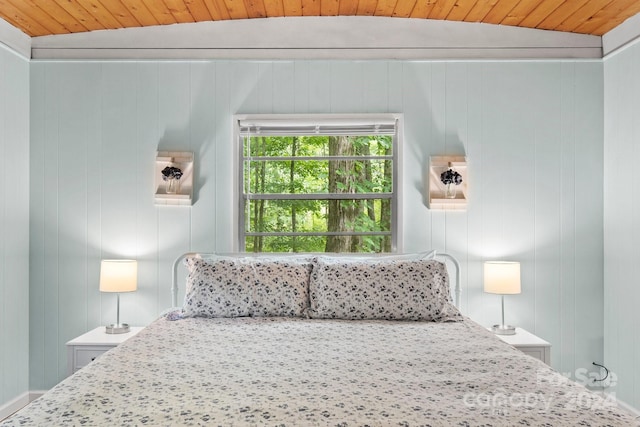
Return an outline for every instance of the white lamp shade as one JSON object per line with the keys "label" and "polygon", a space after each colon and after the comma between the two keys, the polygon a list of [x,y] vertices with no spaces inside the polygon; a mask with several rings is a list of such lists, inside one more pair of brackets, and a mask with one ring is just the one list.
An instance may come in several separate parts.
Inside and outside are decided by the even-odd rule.
{"label": "white lamp shade", "polygon": [[520,262],[492,261],[484,262],[484,291],[488,293],[507,295],[505,294],[521,294]]}
{"label": "white lamp shade", "polygon": [[137,261],[133,260],[102,260],[100,272],[100,286],[99,290],[102,292],[131,292],[137,290]]}

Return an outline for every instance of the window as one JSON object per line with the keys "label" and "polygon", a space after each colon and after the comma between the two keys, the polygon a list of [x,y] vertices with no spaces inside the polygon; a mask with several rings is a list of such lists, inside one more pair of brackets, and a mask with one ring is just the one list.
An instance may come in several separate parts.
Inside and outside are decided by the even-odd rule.
{"label": "window", "polygon": [[235,118],[240,157],[239,245],[241,251],[254,252],[392,252],[396,250],[397,208],[398,115],[329,116],[324,115],[290,116],[244,116]]}

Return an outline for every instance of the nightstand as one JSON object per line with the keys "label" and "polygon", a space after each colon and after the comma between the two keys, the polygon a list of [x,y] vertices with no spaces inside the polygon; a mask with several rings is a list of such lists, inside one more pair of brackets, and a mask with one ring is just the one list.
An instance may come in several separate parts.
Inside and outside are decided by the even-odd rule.
{"label": "nightstand", "polygon": [[143,329],[143,327],[131,327],[130,332],[122,334],[106,334],[104,326],[100,326],[66,343],[68,356],[68,376],[76,372],[104,353],[120,344],[135,335]]}
{"label": "nightstand", "polygon": [[496,335],[496,336],[524,353],[542,361],[548,365],[550,365],[551,361],[550,357],[551,347],[550,343],[521,328],[516,328],[516,333],[513,335]]}

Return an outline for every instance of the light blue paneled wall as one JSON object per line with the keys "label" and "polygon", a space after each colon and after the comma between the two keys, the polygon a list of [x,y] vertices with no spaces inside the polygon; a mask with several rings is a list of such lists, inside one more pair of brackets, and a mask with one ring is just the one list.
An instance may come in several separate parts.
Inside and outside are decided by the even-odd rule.
{"label": "light blue paneled wall", "polygon": [[29,378],[28,364],[29,352],[29,153],[29,62],[0,45],[0,408],[6,403],[28,392]]}
{"label": "light blue paneled wall", "polygon": [[636,163],[640,156],[640,43],[636,42],[604,61],[605,106],[604,111],[605,122],[604,145],[605,150],[604,181],[605,194],[604,201],[604,273],[604,324],[605,330],[604,353],[606,364],[617,377],[616,397],[634,407],[640,409],[640,317],[637,312],[640,301],[640,249],[637,244],[640,240],[640,169]]}
{"label": "light blue paneled wall", "polygon": [[[482,293],[482,262],[486,259],[508,259],[522,261],[523,294],[506,298],[507,319],[551,341],[553,367],[568,373],[602,359],[603,193],[602,187],[603,87],[602,63],[598,61],[484,62],[328,61],[67,62],[33,62],[31,72],[32,129],[31,198],[31,389],[50,388],[65,375],[66,363],[65,342],[84,331],[115,319],[115,297],[98,293],[99,259],[109,257],[136,257],[139,261],[139,291],[122,296],[122,318],[133,324],[147,324],[170,303],[171,261],[185,250],[231,251],[234,240],[233,143],[231,139],[231,116],[236,113],[325,113],[404,112],[405,137],[400,175],[402,188],[401,235],[405,251],[420,251],[432,248],[456,254],[463,266],[463,311],[484,326],[499,322],[500,297]],[[469,206],[467,212],[429,211],[425,205],[425,176],[429,155],[466,154],[469,160]],[[153,203],[154,156],[157,149],[186,150],[195,152],[196,188],[193,207],[156,207]]]}

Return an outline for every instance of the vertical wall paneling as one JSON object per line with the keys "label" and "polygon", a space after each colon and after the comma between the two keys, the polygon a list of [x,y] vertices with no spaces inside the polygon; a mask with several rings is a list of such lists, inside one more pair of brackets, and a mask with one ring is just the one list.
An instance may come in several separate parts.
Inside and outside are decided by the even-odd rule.
{"label": "vertical wall paneling", "polygon": [[398,174],[401,181],[401,201],[404,212],[401,219],[403,223],[404,241],[404,250],[408,252],[418,252],[432,247],[431,230],[431,222],[432,212],[426,209],[427,192],[425,183],[428,173],[430,150],[435,150],[431,135],[431,128],[433,124],[431,109],[428,103],[431,98],[431,64],[423,62],[407,63],[402,67],[401,110],[404,114],[404,138],[403,145],[397,149],[402,150],[402,167],[408,169],[421,172],[417,174]]}
{"label": "vertical wall paneling", "polygon": [[46,159],[44,147],[46,138],[45,120],[46,114],[45,90],[46,86],[46,68],[39,64],[32,64],[30,68],[30,86],[31,122],[41,124],[31,129],[30,160],[29,168],[30,172],[29,209],[30,222],[29,229],[30,250],[29,255],[29,312],[35,312],[39,314],[36,325],[36,319],[30,318],[29,325],[29,347],[30,351],[29,364],[30,389],[35,389],[35,384],[43,384],[45,380],[45,335],[44,314],[46,302],[45,296],[44,247],[44,236],[48,229],[44,218],[45,195],[43,182]]}
{"label": "vertical wall paneling", "polygon": [[[234,195],[236,194],[235,181],[237,171],[236,158],[237,153],[233,152],[233,145],[230,118],[236,112],[231,110],[230,104],[233,92],[231,86],[232,78],[229,61],[220,61],[216,63],[215,86],[215,108],[212,113],[215,126],[215,154],[216,158],[215,173],[215,193],[216,197],[215,220],[215,252],[230,252],[237,250],[235,228],[230,214],[235,215],[238,207]],[[232,161],[223,161],[218,159],[227,159]]]}
{"label": "vertical wall paneling", "polygon": [[[71,62],[34,62],[32,79],[31,238],[32,301],[30,314],[32,351],[31,389],[51,388],[62,376],[64,342],[76,331],[110,321],[116,307],[111,295],[99,295],[95,276],[101,256],[130,256],[139,259],[139,292],[122,296],[122,315],[132,324],[147,324],[169,304],[170,267],[177,254],[190,250],[229,252],[235,250],[236,178],[237,169],[231,122],[233,113],[288,113],[403,112],[405,138],[399,170],[401,241],[405,252],[433,249],[455,253],[463,263],[463,309],[470,317],[487,326],[500,320],[500,298],[482,291],[482,262],[487,259],[513,259],[523,262],[523,294],[507,298],[507,320],[536,332],[553,344],[553,365],[569,373],[602,357],[601,341],[602,255],[595,232],[602,233],[602,64],[584,61],[463,62],[459,61],[219,61]],[[429,155],[466,154],[469,160],[469,205],[466,212],[430,212],[424,200],[424,182]],[[196,158],[196,195],[193,207],[153,206],[153,159],[157,149],[194,151]],[[70,162],[67,154],[76,152],[78,161]]]}
{"label": "vertical wall paneling", "polygon": [[[158,89],[158,115],[159,147],[164,150],[175,151],[191,151],[191,96],[190,92],[191,84],[191,62],[169,62],[159,64]],[[190,249],[192,232],[191,223],[191,208],[182,209],[171,206],[159,206],[158,211],[158,260],[160,267],[158,281],[160,301],[170,301],[171,273],[171,267],[175,258]]]}
{"label": "vertical wall paneling", "polygon": [[[166,275],[167,267],[159,264],[160,246],[159,218],[164,207],[155,207],[153,200],[155,177],[149,171],[153,170],[157,151],[165,148],[174,149],[169,143],[161,147],[161,138],[163,134],[159,124],[159,65],[155,63],[141,62],[131,69],[131,79],[136,80],[135,95],[136,109],[135,118],[135,156],[137,165],[135,178],[138,184],[136,200],[135,235],[135,250],[138,263],[138,290],[134,293],[126,295],[129,306],[134,308],[126,312],[128,322],[133,325],[142,325],[166,307],[167,284],[159,285],[159,276]],[[199,197],[196,189],[194,197]]]}
{"label": "vertical wall paneling", "polygon": [[640,209],[640,172],[635,162],[640,155],[638,144],[640,129],[637,123],[640,115],[640,77],[640,44],[635,43],[605,60],[604,67],[604,261],[604,361],[617,378],[617,386],[609,389],[620,400],[636,408],[640,408],[640,370],[637,365],[640,355],[640,337],[636,332],[640,327],[640,317],[637,312],[640,294],[637,278],[640,271],[638,260],[640,253],[637,243],[640,236],[640,223],[638,216]]}
{"label": "vertical wall paneling", "polygon": [[[444,137],[445,147],[442,154],[449,155],[467,155],[467,151],[470,140],[468,133],[469,107],[467,73],[468,63],[462,62],[446,63],[445,100],[445,116]],[[444,250],[467,263],[466,255],[468,251],[468,216],[463,212],[450,211],[444,213],[445,226],[442,228],[446,229]],[[461,280],[464,284],[467,279],[467,269],[462,274]],[[433,155],[440,155],[440,153],[433,153]]]}
{"label": "vertical wall paneling", "polygon": [[466,67],[467,72],[465,85],[467,92],[467,114],[466,118],[467,136],[465,153],[468,160],[468,206],[473,207],[474,215],[466,215],[467,225],[467,234],[466,238],[467,252],[461,257],[467,265],[465,270],[467,281],[463,283],[462,308],[465,313],[483,324],[489,324],[482,302],[484,297],[482,278],[483,271],[482,258],[484,254],[482,237],[483,211],[481,207],[483,203],[482,188],[479,184],[483,182],[482,166],[483,162],[482,148],[484,139],[483,134],[483,75],[484,65],[480,63],[469,63]]}
{"label": "vertical wall paneling", "polygon": [[29,152],[29,93],[30,87],[29,62],[5,48],[0,46],[0,237],[0,301],[0,406],[21,396],[28,391],[29,383],[29,221]]}
{"label": "vertical wall paneling", "polygon": [[[561,171],[561,147],[562,99],[553,95],[561,92],[562,64],[556,64],[552,67],[539,67],[534,82],[535,89],[531,95],[536,107],[531,112],[533,124],[545,122],[546,126],[534,126],[535,162],[534,178],[535,182],[535,202],[534,229],[535,249],[534,282],[525,284],[529,290],[534,284],[533,303],[526,315],[534,320],[527,327],[555,342],[560,342],[558,326],[546,321],[562,310],[559,296],[560,284],[560,253],[562,242],[556,237],[560,235],[561,187],[557,171]],[[552,356],[559,361],[559,353]]]}
{"label": "vertical wall paneling", "polygon": [[[603,179],[600,175],[603,171],[603,85],[594,86],[592,81],[603,81],[602,63],[586,63],[581,65],[574,82],[575,86],[576,141],[579,141],[579,151],[577,151],[575,183],[576,277],[577,290],[575,298],[576,318],[580,321],[576,323],[575,366],[594,370],[591,365],[593,357],[602,358],[603,349],[603,262],[587,262],[587,260],[603,260]],[[589,122],[593,126],[585,126]]]}
{"label": "vertical wall paneling", "polygon": [[574,63],[562,63],[561,88],[561,142],[559,184],[561,188],[559,202],[560,210],[560,238],[562,243],[560,257],[561,273],[559,291],[559,301],[562,308],[559,321],[560,336],[556,351],[552,355],[552,362],[557,363],[560,359],[560,364],[555,364],[561,372],[571,375],[575,361],[574,352],[575,345],[576,313],[575,306],[576,284],[576,262],[575,251],[576,241],[575,218],[575,177],[577,144],[576,137],[576,100],[574,80],[578,69]]}
{"label": "vertical wall paneling", "polygon": [[215,234],[212,226],[215,222],[215,192],[215,178],[216,162],[214,136],[216,131],[214,119],[215,81],[215,64],[208,62],[196,62],[191,65],[190,89],[191,99],[190,105],[191,115],[191,149],[195,155],[195,202],[191,209],[192,217],[192,242],[191,249],[201,251],[212,251],[215,244]]}

